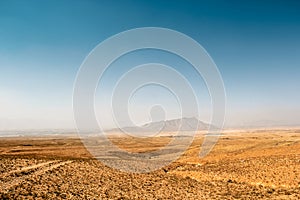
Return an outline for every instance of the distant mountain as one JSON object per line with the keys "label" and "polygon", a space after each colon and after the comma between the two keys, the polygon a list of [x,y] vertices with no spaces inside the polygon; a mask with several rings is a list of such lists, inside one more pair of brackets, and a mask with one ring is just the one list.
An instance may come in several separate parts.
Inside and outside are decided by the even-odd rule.
{"label": "distant mountain", "polygon": [[[207,124],[201,121],[196,118],[183,118],[179,119],[175,119],[163,121],[153,122],[145,124],[142,126],[130,127],[126,127],[122,128],[122,131],[134,133],[141,132],[165,132],[184,131],[206,130],[209,128],[209,124]],[[116,132],[121,131],[120,129],[113,129],[112,132]]]}
{"label": "distant mountain", "polygon": [[286,121],[266,120],[258,120],[254,121],[247,121],[242,123],[227,125],[226,126],[227,129],[232,129],[236,128],[241,129],[259,129],[264,128],[268,129],[277,128],[288,128],[299,127],[300,125],[299,123],[295,123]]}

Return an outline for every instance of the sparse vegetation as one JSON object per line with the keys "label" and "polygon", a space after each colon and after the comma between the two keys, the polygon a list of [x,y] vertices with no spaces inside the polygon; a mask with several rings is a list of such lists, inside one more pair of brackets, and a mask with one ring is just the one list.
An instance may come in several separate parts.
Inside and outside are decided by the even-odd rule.
{"label": "sparse vegetation", "polygon": [[[270,131],[265,133],[257,132],[239,134],[238,132],[227,134],[223,137],[208,156],[202,159],[198,158],[199,148],[203,139],[199,136],[186,153],[178,160],[162,169],[150,173],[140,174],[121,172],[104,165],[90,156],[78,139],[65,139],[63,143],[53,139],[31,140],[30,145],[26,145],[26,139],[21,140],[3,139],[0,143],[1,158],[0,163],[0,199],[300,199],[300,136],[294,131]],[[127,144],[125,140],[117,140],[120,146]],[[143,147],[137,144],[136,148],[141,151]],[[144,148],[150,149],[145,145]]]}

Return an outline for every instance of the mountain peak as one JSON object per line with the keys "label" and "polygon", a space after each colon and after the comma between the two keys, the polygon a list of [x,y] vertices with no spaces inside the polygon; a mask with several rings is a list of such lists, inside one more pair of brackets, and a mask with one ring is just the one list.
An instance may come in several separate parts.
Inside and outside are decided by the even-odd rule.
{"label": "mountain peak", "polygon": [[206,130],[209,128],[209,124],[207,124],[199,120],[195,117],[185,117],[183,118],[176,119],[172,119],[161,121],[159,121],[147,123],[141,126],[132,127],[128,127],[122,128],[122,130],[129,133],[132,132],[132,133],[137,132],[165,132],[186,131]]}

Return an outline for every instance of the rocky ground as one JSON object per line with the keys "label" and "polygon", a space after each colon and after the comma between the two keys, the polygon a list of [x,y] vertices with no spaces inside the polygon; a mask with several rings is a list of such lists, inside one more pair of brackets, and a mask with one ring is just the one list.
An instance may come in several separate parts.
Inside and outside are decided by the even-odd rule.
{"label": "rocky ground", "polygon": [[77,139],[36,139],[8,139],[2,139],[0,143],[0,199],[300,199],[300,136],[298,132],[288,130],[282,131],[256,132],[249,132],[242,134],[236,133],[223,136],[210,154],[202,159],[198,158],[199,148],[203,138],[197,138],[189,150],[177,161],[155,172],[141,174],[122,172],[104,165],[90,156]]}

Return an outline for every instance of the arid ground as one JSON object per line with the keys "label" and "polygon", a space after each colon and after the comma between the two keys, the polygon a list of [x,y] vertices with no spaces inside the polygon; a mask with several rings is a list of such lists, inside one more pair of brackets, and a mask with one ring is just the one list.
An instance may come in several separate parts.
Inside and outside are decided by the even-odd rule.
{"label": "arid ground", "polygon": [[[211,153],[202,159],[198,157],[200,147],[203,140],[201,136],[197,137],[186,153],[173,163],[157,171],[142,174],[122,172],[104,165],[99,161],[93,158],[78,139],[73,137],[42,138],[36,137],[0,138],[0,199],[300,199],[300,129],[279,130],[226,131]],[[160,147],[169,141],[170,137],[161,137],[146,139],[120,138],[112,139],[114,143],[129,151],[136,152],[150,151]]]}

